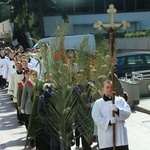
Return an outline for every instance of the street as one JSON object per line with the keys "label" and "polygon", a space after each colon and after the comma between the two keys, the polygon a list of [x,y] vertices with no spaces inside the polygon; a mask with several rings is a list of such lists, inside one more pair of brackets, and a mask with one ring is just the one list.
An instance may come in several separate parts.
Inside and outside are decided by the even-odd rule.
{"label": "street", "polygon": [[[20,150],[24,149],[24,147],[26,136],[26,130],[24,124],[23,126],[19,126],[16,116],[16,110],[12,101],[10,101],[9,97],[6,93],[6,91],[0,91],[0,150]],[[129,144],[130,150],[150,150],[150,115],[137,111],[132,111],[132,113],[129,119],[128,118],[126,122],[127,124],[128,134],[129,140]],[[74,145],[71,149],[71,150],[75,150],[75,146]]]}

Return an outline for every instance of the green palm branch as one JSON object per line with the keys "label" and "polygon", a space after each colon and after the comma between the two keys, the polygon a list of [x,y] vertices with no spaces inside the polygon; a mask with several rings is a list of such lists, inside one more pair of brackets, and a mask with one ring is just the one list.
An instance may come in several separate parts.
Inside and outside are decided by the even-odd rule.
{"label": "green palm branch", "polygon": [[[46,119],[47,127],[48,128],[44,128],[45,132],[56,137],[60,141],[61,149],[66,150],[70,144],[71,140],[70,139],[73,133],[72,125],[75,121],[76,116],[80,126],[79,130],[83,135],[88,142],[90,143],[93,130],[93,121],[91,117],[91,110],[89,110],[85,107],[86,103],[82,95],[79,96],[80,100],[80,105],[77,105],[77,95],[73,95],[73,90],[74,83],[78,83],[77,82],[76,74],[71,71],[71,67],[69,63],[64,62],[64,59],[55,60],[56,53],[63,47],[65,50],[64,43],[64,37],[67,31],[68,24],[63,24],[61,28],[57,23],[57,29],[56,36],[61,37],[56,39],[52,47],[45,45],[41,45],[40,49],[41,51],[43,61],[43,65],[46,71],[47,76],[42,84],[39,81],[36,85],[34,96],[34,101],[32,113],[30,120],[29,128],[27,138],[36,136],[36,135],[41,128],[39,121],[43,118],[37,114],[37,109],[39,98],[38,100],[37,93],[41,93],[43,84],[48,82],[54,85],[52,88],[54,91],[54,95],[51,100],[51,103],[47,104],[46,114],[47,113]],[[90,66],[91,62],[90,58],[91,56],[91,52],[90,48],[88,44],[88,38],[85,38],[81,41],[80,48],[76,53],[76,62],[78,65],[78,69],[82,69],[86,71],[85,72],[86,79],[90,80],[90,73],[91,69]],[[106,54],[104,45],[103,45],[97,49],[97,53],[95,59],[92,63],[94,63],[94,67],[97,71],[95,79],[95,86],[90,89],[91,94],[88,98],[89,103],[91,101],[91,97],[97,99],[101,95],[97,92],[104,78],[99,78],[100,74],[100,66],[105,65],[104,58]],[[102,75],[107,75],[107,70],[104,66],[105,71]],[[75,129],[79,126],[75,124],[74,129]],[[63,53],[67,56],[66,52],[64,50]]]}

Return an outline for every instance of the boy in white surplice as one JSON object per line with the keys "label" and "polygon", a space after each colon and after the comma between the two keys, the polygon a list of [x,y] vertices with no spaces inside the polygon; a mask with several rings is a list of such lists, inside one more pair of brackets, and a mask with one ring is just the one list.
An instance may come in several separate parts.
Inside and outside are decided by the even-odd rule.
{"label": "boy in white surplice", "polygon": [[[125,124],[125,120],[130,116],[131,112],[130,106],[127,103],[124,98],[116,96],[115,97],[115,104],[112,104],[112,93],[113,95],[112,86],[112,82],[110,81],[105,81],[102,89],[104,93],[104,94],[103,98],[98,99],[95,103],[92,110],[92,117],[94,121],[98,128],[98,136],[99,146],[100,150],[113,150],[113,128],[112,124],[116,123],[115,124],[116,128],[116,150],[128,150],[128,146],[127,129]],[[112,117],[112,113],[113,109],[115,112],[115,117]]]}
{"label": "boy in white surplice", "polygon": [[9,83],[8,87],[8,91],[7,94],[9,94],[14,103],[17,110],[17,118],[19,122],[20,125],[24,124],[23,123],[23,116],[19,111],[18,107],[17,106],[17,96],[18,86],[18,82],[21,81],[24,77],[24,75],[22,71],[22,63],[18,62],[16,64],[16,71],[11,74]]}

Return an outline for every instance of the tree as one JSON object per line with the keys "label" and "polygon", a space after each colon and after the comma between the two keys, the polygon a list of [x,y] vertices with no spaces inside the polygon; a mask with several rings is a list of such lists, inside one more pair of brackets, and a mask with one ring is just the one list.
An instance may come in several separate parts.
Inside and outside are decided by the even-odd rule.
{"label": "tree", "polygon": [[10,15],[10,5],[8,5],[9,0],[1,0],[0,3],[0,22],[4,21],[8,19],[9,19]]}
{"label": "tree", "polygon": [[[38,0],[1,0],[0,3],[1,8],[6,8],[0,10],[1,14],[0,18],[1,20],[2,21],[10,18],[11,21],[14,25],[13,35],[13,39],[17,39],[19,43],[20,44],[24,47],[27,48],[29,47],[28,36],[28,35],[32,35],[30,36],[35,39],[41,38],[45,36],[44,32],[43,15],[47,12],[49,11],[52,12],[56,10],[61,8],[62,15],[65,22],[67,19],[67,18],[63,10],[63,5],[62,1],[48,0],[42,0],[44,1]],[[8,10],[4,10],[7,8],[8,8]]]}
{"label": "tree", "polygon": [[46,0],[40,1],[42,0],[12,0],[7,3],[11,6],[11,13],[10,18],[12,23],[14,23],[14,39],[17,38],[20,43],[25,47],[28,47],[27,40],[26,32],[29,32],[32,38],[36,38],[37,39],[45,36],[44,33],[43,15],[45,11],[47,11],[55,5],[52,1]]}
{"label": "tree", "polygon": [[29,23],[31,19],[32,13],[33,12],[31,8],[31,10],[29,10],[30,2],[30,0],[11,0],[13,1],[9,1],[9,5],[11,6],[11,12],[10,19],[11,21],[14,25],[13,35],[13,39],[17,39],[20,45],[21,44],[24,48],[28,48],[29,47],[28,38],[26,35],[27,32],[30,32],[30,23]]}

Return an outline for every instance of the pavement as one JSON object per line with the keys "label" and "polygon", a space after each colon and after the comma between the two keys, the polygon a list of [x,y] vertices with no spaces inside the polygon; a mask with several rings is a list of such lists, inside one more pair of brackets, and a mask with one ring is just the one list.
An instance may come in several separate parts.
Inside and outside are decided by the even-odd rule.
{"label": "pavement", "polygon": [[134,106],[134,109],[139,111],[142,112],[146,113],[150,115],[150,97],[145,97],[140,99],[140,103],[139,104]]}
{"label": "pavement", "polygon": [[[0,93],[0,150],[23,150],[24,148],[26,136],[27,132],[24,125],[23,126],[19,126],[16,116],[16,110],[12,101],[11,102],[8,95],[7,95],[5,90],[1,90]],[[134,108],[131,115],[126,121],[127,129],[128,129],[129,149],[132,150],[150,150],[150,97],[140,99],[140,103],[136,106]],[[71,149],[71,150],[75,150],[75,146],[74,145]],[[96,148],[92,148],[92,150],[96,150]],[[95,146],[96,143],[95,143],[91,146]],[[81,147],[80,150],[82,149]]]}

